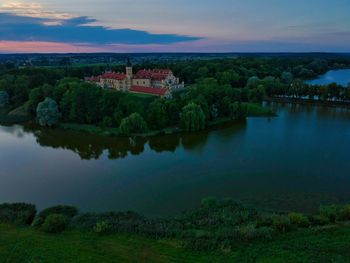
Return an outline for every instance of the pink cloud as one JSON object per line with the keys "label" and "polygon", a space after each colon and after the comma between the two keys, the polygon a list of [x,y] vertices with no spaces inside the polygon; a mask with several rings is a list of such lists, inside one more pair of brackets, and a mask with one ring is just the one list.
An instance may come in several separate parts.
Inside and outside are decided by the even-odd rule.
{"label": "pink cloud", "polygon": [[198,40],[200,41],[188,42],[184,42],[173,44],[164,45],[158,44],[150,44],[138,45],[124,44],[104,45],[94,46],[96,45],[74,44],[55,42],[31,41],[0,41],[0,53],[73,53],[106,52],[126,53],[137,52],[212,52],[217,51],[217,46],[214,41],[206,40]]}

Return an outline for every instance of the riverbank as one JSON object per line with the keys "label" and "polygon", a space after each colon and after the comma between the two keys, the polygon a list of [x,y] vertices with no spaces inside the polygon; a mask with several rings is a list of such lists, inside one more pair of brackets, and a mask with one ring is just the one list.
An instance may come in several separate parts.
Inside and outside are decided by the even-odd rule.
{"label": "riverbank", "polygon": [[299,98],[291,98],[273,97],[269,97],[264,99],[264,101],[269,102],[283,103],[298,104],[310,106],[318,106],[335,107],[346,108],[350,109],[350,102],[332,101],[327,101],[315,100]]}
{"label": "riverbank", "polygon": [[27,227],[0,224],[0,262],[9,262],[13,263],[32,262],[52,263],[71,262],[91,263],[100,262],[204,262],[212,263],[219,262],[245,263],[250,262],[349,262],[350,254],[350,227],[346,225],[337,225],[329,227],[322,227],[315,229],[303,229],[296,232],[288,233],[270,242],[261,241],[249,244],[245,243],[238,245],[232,250],[226,250],[211,252],[198,252],[182,248],[179,241],[166,239],[155,240],[134,235],[111,234],[102,236],[91,232],[69,231],[59,234],[50,234]]}
{"label": "riverbank", "polygon": [[[95,125],[72,123],[60,123],[56,128],[60,129],[87,133],[100,136],[125,136],[120,133],[119,128],[105,127]],[[23,114],[23,107],[10,111],[8,109],[4,109],[0,110],[0,124],[6,125],[21,124],[30,121],[29,117]],[[277,114],[271,109],[257,104],[251,103],[247,103],[247,113],[248,117],[273,117]],[[145,133],[139,134],[131,134],[127,136],[150,137],[160,135],[169,135],[184,132],[180,127],[168,127],[161,130],[152,130]],[[223,117],[207,123],[207,127],[208,129],[217,127],[218,126],[231,123],[232,122],[237,122],[228,117]],[[17,114],[19,112],[22,114]]]}
{"label": "riverbank", "polygon": [[349,262],[350,254],[350,226],[339,226],[324,228],[320,228],[316,230],[302,230],[295,233],[289,233],[282,237],[271,242],[258,242],[254,244],[238,246],[234,251],[210,252],[196,252],[180,248],[178,242],[167,240],[153,240],[135,236],[119,235],[100,236],[96,234],[71,231],[58,235],[47,234],[42,232],[38,232],[26,227],[21,228],[7,225],[0,225],[0,262],[9,262],[13,263],[32,262],[52,263],[71,262],[91,263],[98,262],[204,262],[223,262],[241,263],[250,262]]}

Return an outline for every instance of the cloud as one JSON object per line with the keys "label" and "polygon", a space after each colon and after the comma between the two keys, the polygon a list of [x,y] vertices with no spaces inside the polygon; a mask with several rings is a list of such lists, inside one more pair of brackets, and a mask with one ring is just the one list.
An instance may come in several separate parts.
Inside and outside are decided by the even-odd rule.
{"label": "cloud", "polygon": [[117,44],[171,44],[175,43],[199,40],[199,37],[173,34],[155,34],[145,31],[126,28],[122,29],[114,29],[91,24],[97,22],[96,20],[85,16],[77,17],[62,18],[59,16],[50,17],[46,15],[42,16],[8,13],[1,12],[0,15],[0,40],[5,41],[28,41],[51,42],[55,42],[79,44],[104,45]]}
{"label": "cloud", "polygon": [[56,19],[60,20],[73,18],[73,15],[69,14],[70,13],[45,11],[40,3],[27,3],[11,1],[6,1],[0,5],[0,12],[9,13],[15,14],[20,16],[24,16],[40,18]]}

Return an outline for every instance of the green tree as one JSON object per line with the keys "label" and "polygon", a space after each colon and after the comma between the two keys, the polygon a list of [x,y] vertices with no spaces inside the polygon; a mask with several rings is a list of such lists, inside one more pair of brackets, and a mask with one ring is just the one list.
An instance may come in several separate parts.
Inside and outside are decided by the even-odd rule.
{"label": "green tree", "polygon": [[6,107],[9,103],[9,96],[7,92],[5,91],[0,91],[0,108]]}
{"label": "green tree", "polygon": [[205,128],[205,115],[202,110],[200,106],[192,102],[189,103],[189,104],[185,106],[182,110],[181,117],[181,121],[182,125],[185,130],[190,132],[197,131],[201,130]]}
{"label": "green tree", "polygon": [[122,120],[119,128],[121,133],[125,135],[133,134],[138,133],[143,133],[147,131],[147,123],[146,123],[141,115],[137,113],[132,113],[131,115],[123,119]]}
{"label": "green tree", "polygon": [[247,104],[245,103],[235,102],[230,105],[230,115],[231,119],[244,119],[247,117],[248,109]]}
{"label": "green tree", "polygon": [[287,71],[284,71],[281,76],[282,82],[285,84],[290,85],[290,84],[293,80],[294,77],[292,73]]}
{"label": "green tree", "polygon": [[165,103],[164,104],[164,100],[158,99],[160,100],[156,100],[150,104],[147,116],[147,122],[150,126],[151,128],[156,129],[161,129],[167,126],[168,121]]}
{"label": "green tree", "polygon": [[61,113],[59,111],[57,103],[52,99],[47,97],[44,101],[39,103],[36,110],[37,114],[37,119],[40,125],[43,126],[51,127],[56,125],[61,117]]}

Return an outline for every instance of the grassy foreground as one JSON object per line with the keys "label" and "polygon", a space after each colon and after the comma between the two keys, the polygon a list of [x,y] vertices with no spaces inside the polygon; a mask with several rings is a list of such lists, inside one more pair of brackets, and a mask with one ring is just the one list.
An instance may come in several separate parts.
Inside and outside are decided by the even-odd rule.
{"label": "grassy foreground", "polygon": [[305,229],[289,233],[269,242],[257,242],[239,246],[231,251],[212,252],[208,253],[202,252],[195,252],[181,248],[177,242],[164,240],[156,241],[135,236],[117,235],[117,234],[101,236],[94,233],[73,231],[67,231],[58,235],[44,233],[40,231],[36,231],[28,227],[20,227],[5,225],[0,225],[0,262],[8,263],[43,262],[57,263],[66,262],[139,262],[233,262],[241,263],[248,262],[280,263],[291,262],[350,262],[350,227],[345,225],[322,227],[315,229]]}

